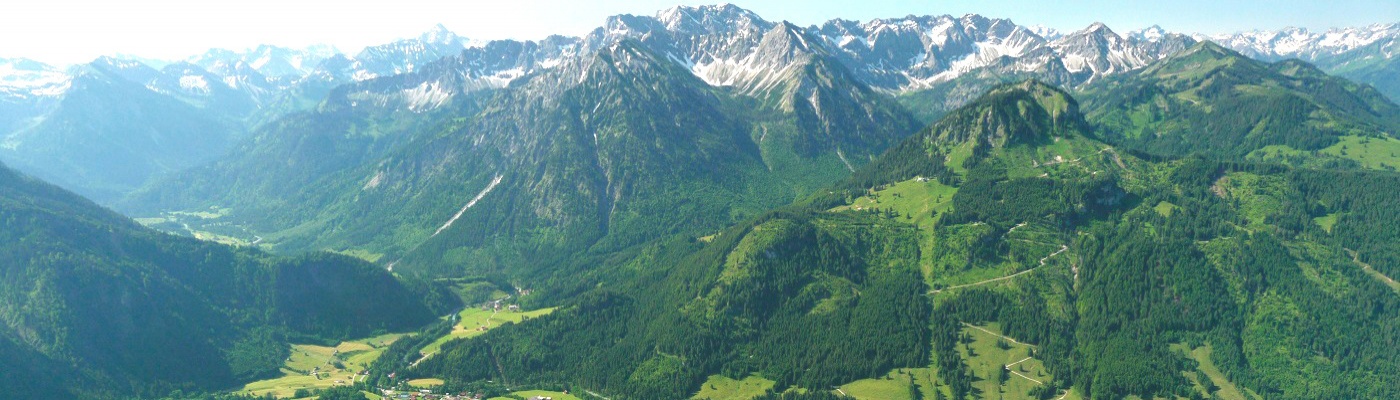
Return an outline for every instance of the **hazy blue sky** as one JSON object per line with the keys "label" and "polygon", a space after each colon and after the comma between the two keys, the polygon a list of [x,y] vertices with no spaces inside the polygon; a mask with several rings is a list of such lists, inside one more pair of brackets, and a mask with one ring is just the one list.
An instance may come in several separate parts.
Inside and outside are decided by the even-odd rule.
{"label": "hazy blue sky", "polygon": [[[439,22],[462,35],[477,39],[537,39],[552,33],[581,36],[602,23],[606,16],[627,13],[648,15],[677,4],[713,4],[709,2],[668,0],[602,1],[555,0],[463,1],[401,0],[360,1],[356,0],[11,0],[0,6],[0,57],[27,57],[58,64],[88,61],[98,55],[120,53],[166,59],[183,58],[211,47],[242,49],[262,43],[297,46],[326,42],[352,54],[366,45],[414,36]],[[1120,33],[1156,24],[1172,31],[1215,33],[1300,26],[1314,30],[1400,21],[1400,0],[1159,0],[1155,1],[1057,0],[996,1],[986,0],[767,0],[734,2],[770,20],[787,20],[804,26],[835,18],[864,20],[909,15],[976,13],[991,17],[1009,18],[1024,25],[1041,25],[1071,31],[1101,20]]]}

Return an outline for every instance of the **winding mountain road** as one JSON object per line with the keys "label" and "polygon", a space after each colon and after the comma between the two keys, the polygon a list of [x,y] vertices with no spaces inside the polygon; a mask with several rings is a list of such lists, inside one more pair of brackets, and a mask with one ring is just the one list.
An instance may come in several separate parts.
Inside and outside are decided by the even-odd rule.
{"label": "winding mountain road", "polygon": [[936,294],[945,291],[982,285],[999,281],[1006,280],[1029,273],[1045,266],[1048,259],[1069,250],[1067,245],[1062,245],[1060,249],[1039,260],[1039,266],[1009,275],[973,283],[952,286],[941,289],[936,289],[932,290],[927,294]]}
{"label": "winding mountain road", "polygon": [[1014,370],[1011,370],[1008,365],[1007,367],[1008,371],[1018,376],[1036,383],[1039,384],[1043,384],[1045,383],[1041,381],[1033,378],[1031,378]]}
{"label": "winding mountain road", "polygon": [[1020,342],[1014,339],[991,331],[965,322],[961,322],[964,326],[975,329],[990,335],[996,337],[1003,339],[1016,344],[1026,346],[1032,348],[1036,348],[1036,345]]}

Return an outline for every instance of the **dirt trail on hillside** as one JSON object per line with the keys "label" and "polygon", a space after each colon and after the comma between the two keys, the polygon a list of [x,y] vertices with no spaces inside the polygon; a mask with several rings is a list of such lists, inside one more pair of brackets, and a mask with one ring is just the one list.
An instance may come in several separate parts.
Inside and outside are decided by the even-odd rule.
{"label": "dirt trail on hillside", "polygon": [[936,294],[944,291],[975,286],[986,284],[1009,279],[1032,272],[1040,268],[1045,266],[1048,259],[1060,254],[1068,250],[1068,245],[1062,245],[1060,249],[1040,259],[1038,266],[1024,271],[1018,272],[1014,274],[972,283],[952,286],[941,289],[936,289],[929,292],[929,294]]}

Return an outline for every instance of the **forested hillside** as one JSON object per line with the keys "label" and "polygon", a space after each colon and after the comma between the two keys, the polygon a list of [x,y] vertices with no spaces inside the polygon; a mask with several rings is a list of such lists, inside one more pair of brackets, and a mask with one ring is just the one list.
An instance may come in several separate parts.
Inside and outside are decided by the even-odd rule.
{"label": "forested hillside", "polygon": [[[1400,177],[1391,172],[1347,172],[1128,154],[1096,140],[1069,94],[1038,83],[1001,86],[901,144],[828,192],[705,237],[674,237],[600,264],[602,283],[553,313],[467,340],[452,341],[411,369],[407,363],[419,357],[386,358],[379,371],[408,370],[408,377],[444,377],[450,387],[470,387],[486,381],[588,390],[615,398],[679,398],[707,392],[726,379],[759,379],[776,396],[844,395],[895,376],[912,398],[1034,398],[1085,397],[1389,398],[1396,395],[1390,373],[1400,362],[1391,347],[1400,318],[1392,249],[1400,203],[1392,196]],[[972,346],[982,331],[1002,333],[1005,351]],[[1028,348],[1026,360],[989,361],[984,356]]]}
{"label": "forested hillside", "polygon": [[[657,245],[655,253],[633,260],[641,276],[625,283],[585,294],[566,309],[521,325],[522,329],[498,330],[471,341],[453,342],[413,370],[414,376],[439,376],[457,383],[497,379],[509,384],[561,381],[630,398],[686,398],[707,376],[717,373],[741,377],[754,373],[776,380],[781,386],[824,387],[840,384],[852,377],[874,376],[890,368],[921,365],[927,358],[929,305],[921,295],[926,289],[919,279],[913,227],[878,226],[879,217],[865,214],[818,216],[776,213],[722,232],[710,243],[680,239]],[[678,268],[668,271],[648,266],[677,262]]]}
{"label": "forested hillside", "polygon": [[349,257],[318,253],[286,258],[156,232],[63,190],[0,166],[0,269],[0,353],[3,357],[5,396],[48,398],[112,398],[162,396],[173,390],[199,391],[221,389],[277,370],[287,356],[289,340],[323,341],[415,327],[433,318],[421,297],[377,267]]}

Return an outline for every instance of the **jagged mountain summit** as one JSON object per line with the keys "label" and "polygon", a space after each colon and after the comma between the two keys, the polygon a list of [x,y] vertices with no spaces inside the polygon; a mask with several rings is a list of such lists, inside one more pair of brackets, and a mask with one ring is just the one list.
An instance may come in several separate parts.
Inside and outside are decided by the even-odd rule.
{"label": "jagged mountain summit", "polygon": [[[490,64],[521,58],[510,55],[511,47],[538,47],[527,57],[535,61],[521,66],[515,77],[531,71],[531,66],[547,68],[558,63],[559,47],[594,49],[623,37],[636,38],[689,67],[709,83],[719,85],[735,83],[775,66],[754,64],[748,58],[767,33],[782,25],[808,34],[800,40],[817,39],[803,46],[834,54],[866,84],[884,90],[900,91],[948,80],[977,68],[1011,64],[1023,72],[1051,68],[1050,59],[1073,58],[1069,72],[1088,71],[1088,77],[1139,67],[1145,62],[1163,56],[1139,47],[1142,42],[1123,38],[1098,24],[1066,36],[1044,28],[1020,26],[1006,19],[991,19],[972,14],[960,17],[945,15],[872,20],[868,22],[837,20],[805,28],[769,21],[748,10],[727,4],[715,6],[677,6],[650,16],[622,15],[609,18],[602,27],[583,38],[554,37],[540,41],[474,41],[452,33],[440,24],[416,38],[368,47],[352,56],[336,57],[338,50],[327,46],[314,46],[302,49],[265,45],[241,52],[216,48],[186,61],[224,77],[238,77],[235,71],[253,70],[270,80],[286,83],[325,73],[355,80],[412,72],[436,60],[476,49],[472,62],[473,73],[491,76],[514,68],[494,69]],[[1153,41],[1170,39],[1177,35],[1165,35]]]}
{"label": "jagged mountain summit", "polygon": [[[1163,56],[1162,51],[1184,48],[1195,40],[1181,35],[1164,35],[1153,40],[1124,39],[1100,23],[1070,34],[1047,39],[1039,34],[1051,31],[1017,25],[1011,21],[970,14],[960,17],[946,15],[881,19],[864,22],[835,19],[818,26],[797,29],[805,32],[803,46],[833,55],[865,84],[883,90],[897,92],[926,88],[981,68],[1038,73],[1059,84],[1076,85],[1099,76],[1135,69]],[[769,22],[747,10],[728,4],[716,6],[680,6],[658,12],[654,17],[627,15],[614,17],[586,39],[585,43],[618,36],[637,37],[692,69],[696,75],[716,85],[745,84],[775,67],[754,62],[753,55],[765,51],[759,47],[771,30],[790,24]]]}
{"label": "jagged mountain summit", "polygon": [[[1043,81],[1070,86],[1138,68],[1202,40],[1213,40],[1251,57],[1272,61],[1293,57],[1320,64],[1324,69],[1357,68],[1358,60],[1393,59],[1400,24],[1388,24],[1315,33],[1293,28],[1277,31],[1257,31],[1217,35],[1171,33],[1156,25],[1121,35],[1100,22],[1070,33],[1037,26],[1018,25],[1010,20],[973,15],[912,16],[861,21],[837,19],[800,29],[816,40],[806,45],[834,55],[865,84],[881,90],[900,92],[923,89],[987,68],[1002,74],[1034,74]],[[557,65],[561,47],[574,48],[572,54],[582,54],[623,37],[633,37],[688,68],[713,85],[741,84],[778,66],[757,64],[749,58],[768,32],[783,24],[765,19],[733,4],[673,7],[650,16],[622,15],[609,18],[601,28],[584,37],[553,37],[540,41],[473,41],[455,34],[439,24],[418,37],[366,48],[352,56],[335,57],[337,51],[327,45],[298,49],[264,45],[243,52],[215,49],[187,61],[228,78],[233,71],[252,69],[271,80],[284,82],[309,78],[346,82],[412,72],[444,57],[456,56],[467,48],[468,74],[498,77],[497,87],[528,72]],[[535,47],[531,52],[513,51],[519,47]],[[504,61],[512,68],[497,68]]]}
{"label": "jagged mountain summit", "polygon": [[1392,50],[1384,54],[1388,57],[1393,57],[1396,44],[1400,37],[1400,22],[1389,24],[1378,24],[1362,27],[1334,28],[1323,32],[1312,32],[1304,28],[1291,27],[1273,31],[1265,30],[1257,30],[1228,34],[1204,35],[1195,35],[1198,39],[1211,40],[1240,52],[1252,58],[1279,60],[1289,58],[1297,58],[1305,60],[1314,60],[1375,46]]}
{"label": "jagged mountain summit", "polygon": [[[1331,69],[1330,57],[1370,48],[1385,58],[1393,57],[1395,42],[1400,36],[1400,23],[1340,29],[1318,34],[1293,28],[1277,31],[1258,31],[1215,35],[1172,33],[1157,25],[1120,35],[1101,22],[1073,32],[1061,32],[1043,27],[1018,25],[1010,20],[971,15],[915,16],[859,21],[837,19],[802,29],[819,40],[812,44],[835,55],[866,84],[884,90],[903,91],[928,87],[982,68],[1037,73],[1057,84],[1076,85],[1099,77],[1134,70],[1202,40],[1213,40],[1251,57],[1272,61],[1294,57]],[[677,6],[649,16],[621,15],[609,18],[601,28],[583,38],[555,37],[541,41],[478,42],[461,37],[439,25],[419,37],[367,48],[350,58],[353,66],[344,72],[358,80],[407,72],[443,57],[455,55],[461,48],[482,49],[489,43],[498,43],[495,48],[477,52],[474,73],[491,76],[511,69],[494,69],[480,63],[490,60],[515,60],[500,43],[522,46],[550,42],[556,47],[562,44],[594,48],[623,36],[637,38],[656,48],[663,48],[711,84],[724,85],[743,80],[742,76],[760,74],[765,67],[745,60],[766,34],[779,24],[732,4],[710,6]],[[267,76],[282,76],[266,67],[298,62],[296,70],[305,75],[317,70],[317,64],[305,60],[327,60],[325,49],[306,49],[301,56],[274,58],[289,51],[265,45],[244,55],[244,60]],[[530,56],[539,62],[522,65],[517,75],[558,64],[558,51],[543,50]]]}
{"label": "jagged mountain summit", "polygon": [[466,48],[480,45],[456,34],[439,24],[416,38],[400,40],[394,42],[365,48],[353,57],[359,65],[355,80],[364,80],[372,77],[393,75],[411,72],[422,65],[446,57],[456,55]]}
{"label": "jagged mountain summit", "polygon": [[[836,61],[850,71],[858,82],[884,92],[921,91],[966,75],[985,74],[1035,78],[1060,85],[1076,85],[1103,76],[1132,70],[1195,43],[1184,35],[1163,34],[1150,38],[1122,37],[1100,24],[1065,36],[1042,28],[1024,27],[1003,19],[990,19],[975,15],[911,17],[865,21],[833,20],[822,25],[803,28],[788,23],[769,21],[750,11],[729,4],[716,6],[676,6],[651,16],[621,15],[608,18],[603,25],[584,37],[555,36],[539,41],[501,40],[478,44],[437,29],[416,40],[369,48],[355,57],[329,57],[307,79],[325,87],[406,71],[430,69],[433,75],[401,79],[405,90],[442,95],[503,87],[522,76],[556,67],[566,58],[587,54],[622,39],[631,38],[680,65],[713,86],[734,87],[753,96],[772,88],[789,71],[802,68],[798,60],[812,53]],[[403,57],[402,49],[451,49],[456,42],[467,43],[465,51],[434,63],[416,55],[402,65],[376,64],[375,58]],[[443,85],[443,74],[458,75],[458,86]]]}
{"label": "jagged mountain summit", "polygon": [[834,20],[812,29],[845,55],[842,60],[861,74],[874,86],[897,91],[930,87],[983,68],[1009,73],[1034,73],[1047,81],[1071,86],[1105,75],[1138,68],[1164,55],[1153,51],[1161,47],[1158,42],[1172,41],[1183,47],[1194,41],[1183,36],[1165,36],[1154,42],[1124,39],[1102,24],[1095,24],[1081,31],[1063,35],[1047,30],[1017,25],[1009,20],[967,15],[960,18],[946,15],[875,20],[865,23],[843,20]]}

